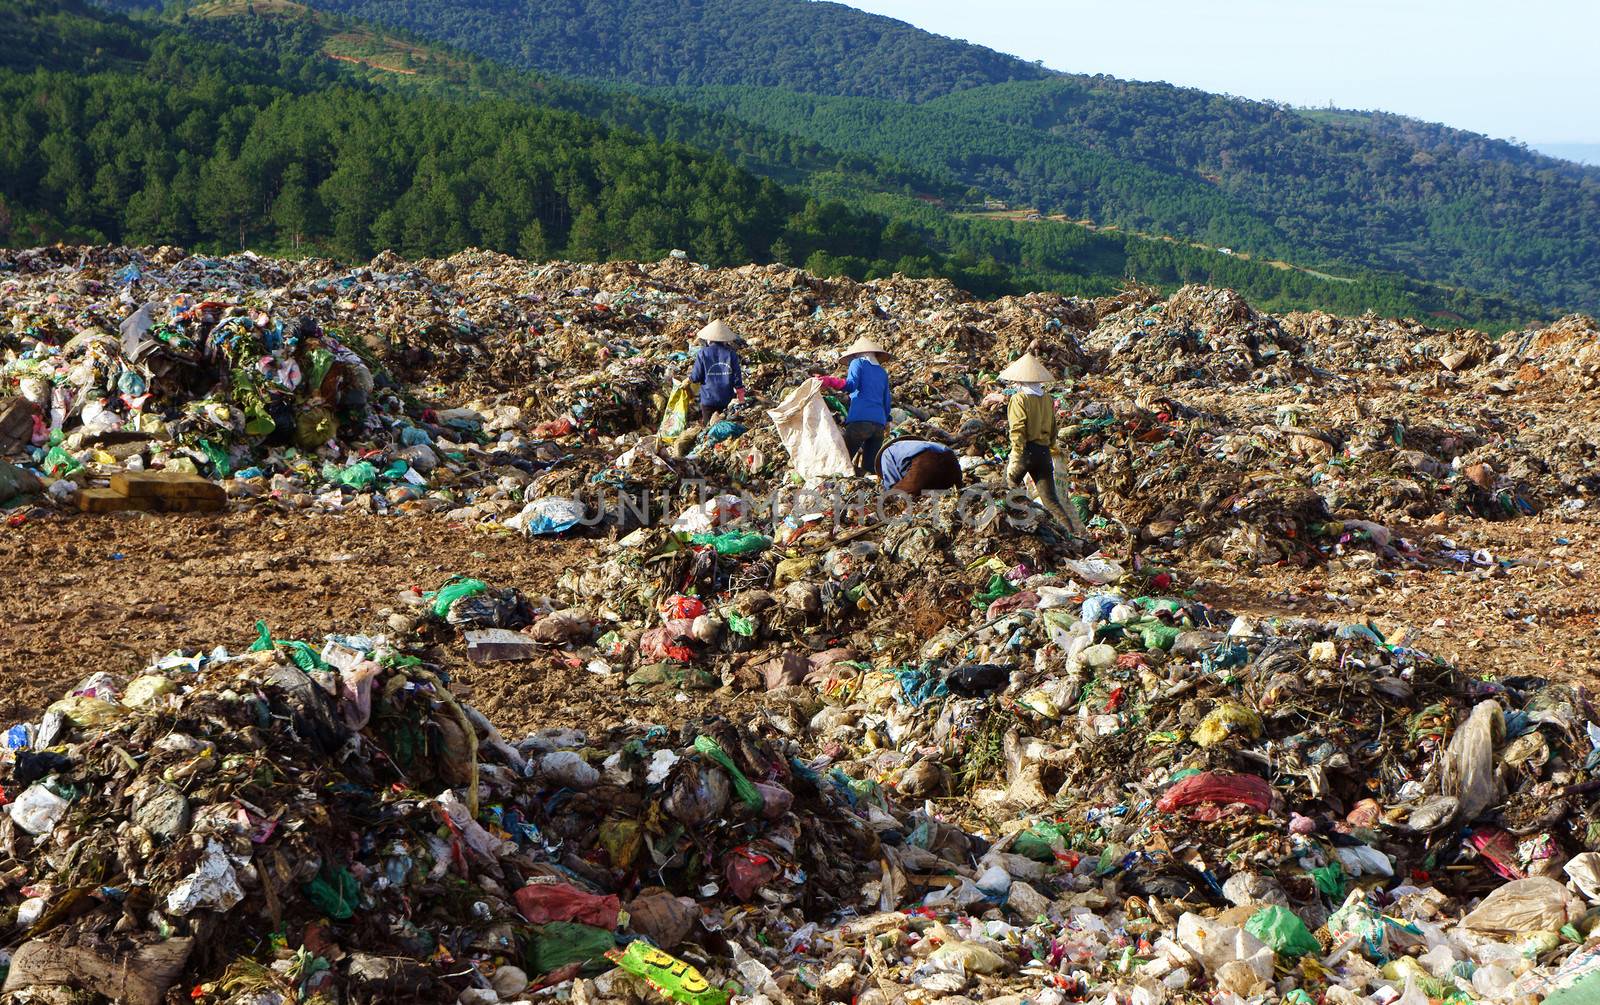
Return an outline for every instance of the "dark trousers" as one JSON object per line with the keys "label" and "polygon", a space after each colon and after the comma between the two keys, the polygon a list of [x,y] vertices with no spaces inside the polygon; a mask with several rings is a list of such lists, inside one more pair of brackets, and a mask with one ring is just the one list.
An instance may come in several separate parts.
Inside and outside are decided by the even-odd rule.
{"label": "dark trousers", "polygon": [[890,490],[916,496],[925,491],[936,491],[960,488],[963,483],[963,475],[956,455],[940,451],[926,450],[912,458],[899,481]]}
{"label": "dark trousers", "polygon": [[719,405],[709,404],[702,402],[699,407],[702,424],[709,424],[713,416],[719,412],[725,411],[728,406],[729,402],[725,402]]}
{"label": "dark trousers", "polygon": [[886,426],[880,423],[858,421],[845,423],[844,432],[844,441],[854,463],[857,476],[875,472],[877,455],[882,446],[886,431]]}
{"label": "dark trousers", "polygon": [[[1041,505],[1053,517],[1068,527],[1073,527],[1077,524],[1067,514],[1058,497],[1055,481],[1054,462],[1049,448],[1040,444],[1030,443],[1025,446],[1023,455],[1022,476],[1032,476]],[[1018,477],[1010,482],[1014,487],[1022,485],[1022,477]]]}

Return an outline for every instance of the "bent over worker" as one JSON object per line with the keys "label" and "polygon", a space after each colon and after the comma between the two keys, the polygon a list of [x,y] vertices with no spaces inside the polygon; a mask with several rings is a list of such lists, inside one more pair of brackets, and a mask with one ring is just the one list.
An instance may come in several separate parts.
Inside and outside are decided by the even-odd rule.
{"label": "bent over worker", "polygon": [[1032,353],[1027,353],[1000,372],[999,378],[1016,386],[1007,409],[1010,457],[1006,471],[1006,482],[1013,487],[1021,487],[1025,476],[1031,476],[1041,505],[1051,516],[1076,533],[1080,532],[1077,522],[1068,515],[1057,495],[1051,449],[1056,431],[1056,420],[1053,403],[1044,392],[1044,385],[1055,378]]}
{"label": "bent over worker", "polygon": [[743,403],[745,393],[740,359],[731,346],[738,340],[737,334],[721,320],[713,320],[698,332],[697,338],[705,344],[696,353],[690,380],[700,385],[699,403],[702,422],[709,422],[712,416],[724,410],[736,398]]}
{"label": "bent over worker", "polygon": [[884,490],[915,496],[922,492],[961,488],[963,476],[956,454],[948,447],[932,441],[907,438],[890,440],[878,453],[876,461],[877,471]]}

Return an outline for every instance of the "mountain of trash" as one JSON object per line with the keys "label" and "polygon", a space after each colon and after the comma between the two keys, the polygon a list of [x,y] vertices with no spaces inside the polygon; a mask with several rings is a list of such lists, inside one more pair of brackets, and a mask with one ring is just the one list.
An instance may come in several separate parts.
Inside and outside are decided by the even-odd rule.
{"label": "mountain of trash", "polygon": [[[1371,622],[1234,615],[1189,590],[1196,562],[1312,563],[1357,549],[1377,564],[1470,563],[1427,524],[1441,512],[1526,520],[1542,509],[1583,510],[1596,486],[1594,416],[1570,407],[1600,376],[1600,330],[1587,318],[1497,339],[1375,319],[1259,315],[1230,292],[1188,287],[1165,299],[1140,288],[1095,303],[1042,294],[978,304],[940,281],[827,282],[780,266],[711,271],[676,256],[656,264],[534,265],[476,251],[413,265],[385,256],[362,268],[151,250],[49,248],[0,256],[5,309],[1,474],[22,513],[209,500],[214,480],[232,505],[441,516],[440,534],[471,527],[591,537],[591,558],[553,573],[548,595],[465,575],[399,592],[392,606],[316,640],[277,637],[266,623],[156,656],[135,673],[94,670],[40,714],[8,726],[0,752],[0,913],[5,1002],[498,1002],[1149,1005],[1586,1004],[1600,999],[1600,711],[1581,683],[1453,665]],[[851,476],[801,477],[772,412],[862,334],[894,350],[895,430],[951,445],[972,484],[998,481],[1007,449],[998,368],[1029,350],[1066,379],[1049,390],[1060,420],[1057,471],[1084,534],[947,496],[904,520],[844,512]],[[486,673],[572,673],[596,714],[518,735],[501,731],[447,667],[471,663]],[[749,398],[707,425],[686,404],[691,339],[714,317],[737,329]],[[661,503],[586,513],[582,502],[625,492]],[[812,505],[755,500],[804,486]]]}
{"label": "mountain of trash", "polygon": [[[230,496],[282,506],[395,513],[442,512],[467,523],[505,522],[532,502],[589,481],[637,488],[701,477],[729,489],[782,482],[788,459],[772,427],[757,418],[809,375],[826,372],[847,342],[864,334],[897,353],[894,432],[945,442],[959,451],[969,481],[997,478],[1004,465],[997,369],[1030,348],[1065,379],[1052,389],[1062,429],[1056,469],[1065,494],[1078,495],[1104,546],[1162,556],[1196,552],[1241,565],[1315,561],[1353,544],[1427,561],[1439,552],[1392,529],[1446,512],[1510,519],[1555,507],[1581,510],[1600,485],[1600,442],[1592,416],[1569,405],[1600,383],[1600,329],[1587,317],[1498,338],[1379,319],[1260,315],[1230,291],[1187,286],[1169,298],[1139,288],[1093,302],[1046,294],[977,303],[942,280],[827,281],[783,266],[712,270],[675,256],[658,263],[538,264],[477,251],[411,264],[386,254],[355,270],[331,262],[190,256],[173,249],[54,248],[1,253],[0,394],[15,395],[0,414],[0,454],[53,481],[49,496],[60,504],[122,469],[187,470],[223,482]],[[751,400],[729,425],[654,438],[675,386],[687,376],[694,333],[711,318],[733,318],[742,338]]]}

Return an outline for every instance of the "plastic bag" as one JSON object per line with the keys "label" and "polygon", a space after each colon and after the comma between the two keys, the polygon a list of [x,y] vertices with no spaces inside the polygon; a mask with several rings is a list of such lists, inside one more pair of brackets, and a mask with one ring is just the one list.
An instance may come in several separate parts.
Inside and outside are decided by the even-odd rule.
{"label": "plastic bag", "polygon": [[340,467],[336,464],[322,464],[322,478],[331,485],[340,485],[355,491],[370,491],[373,486],[378,484],[378,471],[371,461],[358,461],[348,467]]}
{"label": "plastic bag", "polygon": [[1583,895],[1592,903],[1600,902],[1600,852],[1586,852],[1575,856],[1564,865],[1564,872]]}
{"label": "plastic bag", "polygon": [[696,737],[693,745],[696,751],[718,764],[731,776],[734,793],[751,809],[759,813],[764,807],[764,798],[761,792],[743,773],[715,740],[709,736],[701,735]]}
{"label": "plastic bag", "polygon": [[642,942],[632,942],[623,950],[612,950],[605,955],[622,970],[642,980],[668,999],[686,1005],[727,1005],[729,994],[721,989],[712,988],[702,974],[693,967],[663,951]]}
{"label": "plastic bag", "polygon": [[1340,909],[1329,918],[1327,929],[1336,944],[1354,943],[1368,959],[1381,963],[1387,962],[1407,949],[1424,945],[1426,940],[1418,926],[1385,915],[1366,898],[1364,891],[1358,889],[1352,891]]}
{"label": "plastic bag", "polygon": [[1513,934],[1541,931],[1556,931],[1582,917],[1586,910],[1561,883],[1549,878],[1541,877],[1509,882],[1494,891],[1461,920],[1462,926],[1479,932]]}
{"label": "plastic bag", "polygon": [[170,679],[159,675],[146,675],[134,679],[125,690],[123,697],[123,704],[130,707],[137,707],[151,704],[163,697],[176,691],[178,686]]}
{"label": "plastic bag", "polygon": [[325,871],[303,886],[302,890],[312,905],[329,918],[335,920],[347,920],[354,916],[354,908],[360,897],[359,883],[349,870],[343,867]]}
{"label": "plastic bag", "polygon": [[1245,923],[1245,930],[1272,948],[1278,955],[1293,958],[1321,953],[1321,946],[1298,916],[1282,906],[1269,906],[1255,913]]}
{"label": "plastic bag", "polygon": [[1485,810],[1501,801],[1504,794],[1495,766],[1495,747],[1505,739],[1506,731],[1503,711],[1496,701],[1486,700],[1476,706],[1466,722],[1451,736],[1443,761],[1440,794],[1412,811],[1408,824],[1417,830],[1433,831],[1456,822],[1471,822]]}
{"label": "plastic bag", "polygon": [[215,841],[208,841],[203,857],[193,873],[181,880],[169,893],[165,906],[166,913],[181,917],[202,909],[221,913],[230,910],[244,899],[244,893],[223,847]]}
{"label": "plastic bag", "polygon": [[454,577],[443,585],[432,597],[432,611],[438,617],[445,617],[452,605],[458,600],[486,592],[488,587],[484,581],[470,578]]}
{"label": "plastic bag", "polygon": [[620,902],[615,895],[600,895],[587,893],[567,883],[532,883],[514,893],[514,899],[520,912],[532,924],[542,924],[553,922],[576,922],[606,929],[616,928],[621,908]]}
{"label": "plastic bag", "polygon": [[1258,738],[1265,727],[1260,716],[1253,711],[1239,704],[1228,702],[1219,705],[1212,710],[1193,731],[1190,738],[1197,746],[1204,747],[1213,746],[1235,735],[1248,739]]}
{"label": "plastic bag", "polygon": [[697,546],[711,546],[718,555],[738,556],[756,553],[766,550],[772,543],[772,539],[760,534],[752,532],[729,531],[721,534],[693,534],[690,541]]}
{"label": "plastic bag", "polygon": [[1162,812],[1172,812],[1185,807],[1206,803],[1224,805],[1242,803],[1259,812],[1266,812],[1271,806],[1273,790],[1270,784],[1257,776],[1214,772],[1204,772],[1183,779],[1164,793],[1155,806]]}
{"label": "plastic bag", "polygon": [[0,502],[5,502],[18,495],[38,492],[43,490],[43,483],[29,471],[6,462],[0,461]]}
{"label": "plastic bag", "polygon": [[693,406],[693,400],[688,382],[680,381],[674,384],[662,413],[658,426],[657,435],[664,442],[671,443],[684,433],[689,424]]}
{"label": "plastic bag", "polygon": [[728,854],[724,871],[730,890],[737,899],[744,902],[752,901],[760,890],[782,875],[782,869],[772,857],[745,846],[733,849]]}
{"label": "plastic bag", "polygon": [[295,443],[300,449],[310,451],[322,446],[334,438],[337,431],[337,420],[328,408],[321,406],[312,406],[299,411],[296,417]]}
{"label": "plastic bag", "polygon": [[605,958],[616,946],[616,940],[610,931],[579,923],[553,922],[537,927],[523,956],[529,972],[542,975],[573,964],[586,965]]}
{"label": "plastic bag", "polygon": [[23,791],[7,809],[12,819],[19,828],[35,836],[47,834],[53,830],[67,811],[70,803],[43,785],[37,783]]}
{"label": "plastic bag", "polygon": [[699,908],[692,899],[663,891],[642,894],[626,904],[630,928],[650,939],[659,947],[670,949],[688,937],[700,915]]}
{"label": "plastic bag", "polygon": [[795,470],[805,480],[853,474],[854,467],[841,432],[822,397],[822,383],[812,377],[790,393],[778,406],[767,413],[776,428],[780,441],[790,456]]}
{"label": "plastic bag", "polygon": [[562,533],[579,524],[585,516],[582,504],[566,497],[553,496],[530,501],[518,514],[506,522],[508,526],[529,536],[544,536]]}

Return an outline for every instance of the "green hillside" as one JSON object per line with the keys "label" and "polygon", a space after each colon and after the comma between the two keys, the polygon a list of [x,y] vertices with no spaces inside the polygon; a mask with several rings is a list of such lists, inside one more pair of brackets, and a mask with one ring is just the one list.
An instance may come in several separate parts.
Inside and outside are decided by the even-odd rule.
{"label": "green hillside", "polygon": [[[777,4],[762,0],[475,0],[316,0],[312,6],[412,30],[426,37],[512,64],[542,69],[556,74],[666,86],[737,84],[786,87],[821,93],[869,95],[905,101],[920,101],[965,88],[1008,81],[1043,79],[1049,71],[992,50],[927,34],[906,24],[829,2]],[[122,6],[156,7],[154,0],[122,0]]]}
{"label": "green hillside", "polygon": [[[27,59],[0,72],[0,244],[19,245],[61,239],[196,245],[216,249],[311,250],[357,260],[389,247],[410,256],[446,255],[473,244],[537,258],[658,258],[678,246],[715,265],[768,260],[775,243],[801,258],[820,255],[884,274],[905,258],[962,279],[964,274],[918,232],[856,208],[820,205],[737,167],[721,155],[656,140],[567,112],[504,99],[465,101],[383,90],[356,79],[345,62],[278,49],[245,49],[99,15],[70,0],[2,0],[0,17],[31,32]],[[314,38],[304,25],[289,32]]]}
{"label": "green hillside", "polygon": [[281,0],[209,0],[180,18],[129,22],[72,4],[0,0],[0,12],[36,35],[30,62],[0,76],[0,243],[23,244],[61,238],[183,244],[218,250],[241,247],[360,258],[386,246],[410,255],[442,255],[471,244],[536,257],[656,257],[677,246],[711,263],[783,260],[828,276],[944,275],[980,295],[1047,289],[1089,295],[1111,292],[1130,279],[1171,287],[1188,281],[1233,286],[1262,306],[1463,319],[1499,330],[1540,314],[1531,304],[1369,270],[1344,270],[1337,275],[1219,252],[1200,243],[967,211],[973,193],[948,173],[861,154],[842,154],[825,142],[749,123],[723,112],[604,85],[517,71],[395,31]]}
{"label": "green hillside", "polygon": [[519,66],[598,80],[672,89],[669,95],[856,156],[891,158],[920,172],[1031,208],[1253,253],[1337,274],[1370,269],[1533,300],[1550,309],[1600,307],[1600,169],[1580,167],[1485,137],[1392,116],[1358,113],[1331,117],[1165,85],[1050,73],[1032,64],[833,4],[792,0],[308,0],[316,8],[354,14]]}

